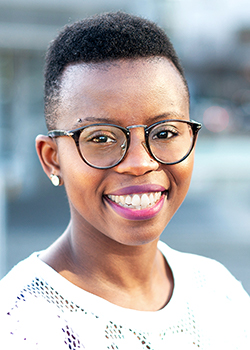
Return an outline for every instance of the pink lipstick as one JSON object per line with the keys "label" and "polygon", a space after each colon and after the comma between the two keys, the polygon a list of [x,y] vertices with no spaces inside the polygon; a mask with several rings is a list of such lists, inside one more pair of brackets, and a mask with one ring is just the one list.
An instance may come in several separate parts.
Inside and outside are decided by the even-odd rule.
{"label": "pink lipstick", "polygon": [[168,194],[167,190],[163,187],[158,185],[145,185],[141,186],[132,186],[117,190],[111,194],[109,194],[104,197],[107,201],[113,210],[119,215],[129,220],[147,220],[153,217],[158,214],[162,207],[164,203],[165,198]]}

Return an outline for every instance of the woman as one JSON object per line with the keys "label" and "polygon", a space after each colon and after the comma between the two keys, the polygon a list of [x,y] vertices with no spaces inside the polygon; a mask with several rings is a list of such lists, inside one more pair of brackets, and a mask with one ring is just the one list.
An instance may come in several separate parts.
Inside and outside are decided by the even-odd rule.
{"label": "woman", "polygon": [[246,349],[250,347],[250,299],[241,286],[222,265],[209,259],[174,251],[159,240],[161,233],[185,198],[190,182],[194,158],[194,150],[197,134],[201,125],[189,119],[189,92],[182,68],[172,46],[164,32],[153,23],[137,17],[118,12],[93,17],[65,27],[49,48],[45,68],[45,116],[49,132],[47,136],[39,135],[36,140],[37,153],[44,170],[55,186],[64,185],[68,198],[71,216],[70,223],[60,238],[46,250],[33,255],[16,266],[1,282],[2,301],[1,312],[7,349],[184,349]]}

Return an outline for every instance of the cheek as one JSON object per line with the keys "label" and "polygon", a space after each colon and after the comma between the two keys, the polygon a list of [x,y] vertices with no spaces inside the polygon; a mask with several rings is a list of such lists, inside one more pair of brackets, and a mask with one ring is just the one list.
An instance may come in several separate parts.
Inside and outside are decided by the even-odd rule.
{"label": "cheek", "polygon": [[96,175],[94,171],[86,165],[84,165],[80,167],[74,167],[69,168],[66,172],[64,170],[63,180],[64,178],[64,184],[67,192],[71,198],[74,194],[78,197],[82,197],[83,200],[85,195],[91,193],[94,195],[98,191],[102,178],[100,175]]}
{"label": "cheek", "polygon": [[87,228],[89,224],[92,226],[101,228],[100,223],[103,212],[103,201],[102,197],[103,189],[103,180],[102,176],[98,175],[91,169],[86,169],[88,166],[83,165],[82,167],[76,168],[67,173],[64,179],[65,183],[64,184],[70,209],[72,221],[77,222]]}
{"label": "cheek", "polygon": [[85,163],[80,157],[76,149],[70,147],[66,147],[59,155],[59,159],[61,172],[61,176],[63,180],[66,192],[69,200],[74,206],[88,202],[95,198],[96,194],[101,191],[100,187],[103,180],[104,175],[102,171],[92,168]]}
{"label": "cheek", "polygon": [[193,169],[194,159],[193,155],[190,155],[187,159],[180,163],[172,166],[170,170],[171,176],[173,180],[172,185],[173,183],[173,191],[174,193],[178,193],[178,196],[176,196],[176,200],[181,203],[184,199],[188,191],[191,180],[192,174]]}
{"label": "cheek", "polygon": [[191,158],[187,158],[185,161],[184,160],[180,166],[180,169],[178,169],[178,175],[180,179],[184,186],[189,186],[191,179],[193,170],[194,160],[193,162],[193,157],[189,157]]}

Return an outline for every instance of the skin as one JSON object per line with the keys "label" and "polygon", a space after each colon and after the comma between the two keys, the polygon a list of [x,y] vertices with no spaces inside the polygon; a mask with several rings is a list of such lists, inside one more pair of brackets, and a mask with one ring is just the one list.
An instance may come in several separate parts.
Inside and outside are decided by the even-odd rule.
{"label": "skin", "polygon": [[[46,136],[39,135],[36,140],[37,152],[46,175],[54,174],[59,176],[66,189],[71,213],[71,220],[68,227],[62,236],[39,257],[74,284],[113,303],[123,307],[149,311],[158,310],[168,303],[173,292],[173,277],[169,265],[157,248],[157,243],[162,232],[184,199],[189,188],[194,158],[194,152],[184,161],[175,165],[162,165],[153,159],[143,147],[144,135],[142,128],[131,129],[131,143],[126,158],[116,167],[106,170],[94,169],[83,162],[78,153],[73,140],[69,137],[61,137],[54,140]],[[126,127],[130,125],[150,125],[159,120],[170,118],[189,120],[189,105],[187,91],[180,75],[171,62],[164,58],[121,60],[108,63],[71,65],[66,68],[63,75],[59,111],[60,117],[56,125],[57,129],[70,130],[88,124],[99,122],[99,118],[105,118],[105,121]],[[151,219],[138,221],[126,219],[116,213],[105,199],[105,195],[114,193],[123,187],[154,184],[163,186],[168,192],[160,211]]]}

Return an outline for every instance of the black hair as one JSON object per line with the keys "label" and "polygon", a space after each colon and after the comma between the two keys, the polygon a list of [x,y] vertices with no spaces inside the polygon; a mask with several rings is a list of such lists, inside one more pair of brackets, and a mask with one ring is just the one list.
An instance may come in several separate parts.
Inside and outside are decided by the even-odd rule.
{"label": "black hair", "polygon": [[46,56],[45,69],[45,118],[48,129],[53,129],[58,118],[57,111],[60,99],[60,88],[62,75],[66,66],[76,63],[97,63],[121,59],[128,59],[147,58],[156,56],[161,57],[165,57],[171,61],[179,72],[182,78],[188,93],[188,88],[182,67],[171,42],[163,30],[154,23],[150,21],[140,17],[120,12],[116,12],[106,13],[87,18],[64,27],[57,37],[51,42]]}

